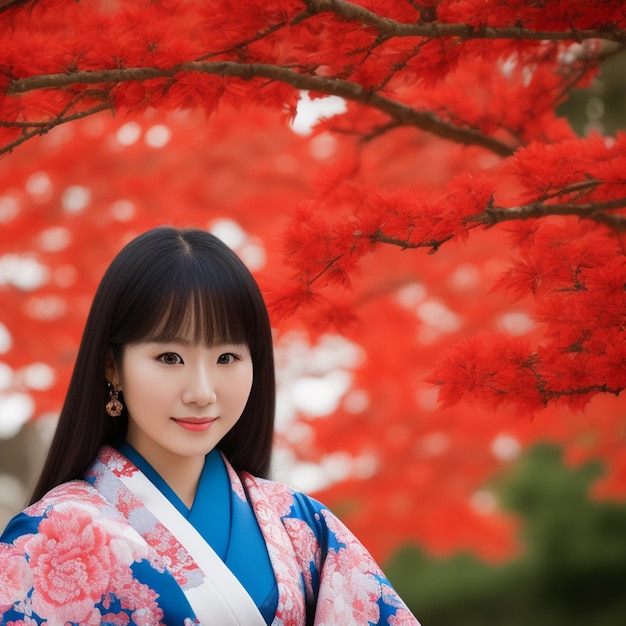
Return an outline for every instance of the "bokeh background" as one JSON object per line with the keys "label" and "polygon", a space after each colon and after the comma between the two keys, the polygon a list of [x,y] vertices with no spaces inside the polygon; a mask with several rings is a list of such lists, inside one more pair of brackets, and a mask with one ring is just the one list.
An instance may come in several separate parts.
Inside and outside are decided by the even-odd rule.
{"label": "bokeh background", "polygon": [[[436,356],[452,339],[495,326],[512,334],[533,333],[529,304],[492,292],[492,283],[508,261],[507,240],[477,233],[465,246],[451,246],[431,256],[385,251],[364,265],[362,282],[354,285],[360,319],[340,321],[299,314],[275,323],[279,396],[274,477],[318,496],[346,520],[378,558],[393,583],[424,625],[617,626],[626,623],[626,596],[621,589],[626,572],[626,505],[602,493],[603,465],[571,452],[588,437],[604,432],[606,445],[623,446],[626,438],[626,411],[622,398],[597,398],[580,415],[556,408],[538,419],[503,410],[496,420],[483,409],[463,404],[447,412],[437,408],[436,391],[424,381]],[[318,115],[342,110],[342,103],[335,99],[312,103],[303,96],[297,119],[289,126],[261,109],[219,111],[209,122],[200,113],[148,111],[134,116],[112,118],[108,112],[59,128],[16,149],[0,162],[0,528],[24,506],[50,440],[92,294],[108,262],[129,238],[156,224],[194,225],[211,230],[233,247],[253,270],[269,299],[289,270],[283,266],[286,221],[327,177],[346,147],[335,136],[310,131]],[[404,181],[436,189],[468,155],[467,150],[408,133],[365,149],[363,157],[386,185]],[[622,59],[607,62],[590,88],[578,91],[560,110],[582,137],[595,129],[611,135],[626,127],[626,91]],[[420,143],[419,156],[392,159],[399,145]]]}

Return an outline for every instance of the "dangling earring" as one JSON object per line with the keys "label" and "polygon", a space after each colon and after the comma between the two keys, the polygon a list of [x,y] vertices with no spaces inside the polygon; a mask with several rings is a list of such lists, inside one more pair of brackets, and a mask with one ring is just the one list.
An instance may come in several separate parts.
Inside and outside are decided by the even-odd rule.
{"label": "dangling earring", "polygon": [[120,390],[119,387],[115,386],[108,382],[109,392],[110,399],[105,408],[108,415],[115,418],[120,416],[124,407],[119,399],[118,395]]}

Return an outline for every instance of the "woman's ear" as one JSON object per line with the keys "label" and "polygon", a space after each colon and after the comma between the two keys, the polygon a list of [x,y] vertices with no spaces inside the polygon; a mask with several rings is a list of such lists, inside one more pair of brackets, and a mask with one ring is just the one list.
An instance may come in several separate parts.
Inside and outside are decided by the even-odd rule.
{"label": "woman's ear", "polygon": [[118,369],[114,355],[113,347],[108,347],[105,360],[105,379],[115,387],[119,386],[120,379]]}

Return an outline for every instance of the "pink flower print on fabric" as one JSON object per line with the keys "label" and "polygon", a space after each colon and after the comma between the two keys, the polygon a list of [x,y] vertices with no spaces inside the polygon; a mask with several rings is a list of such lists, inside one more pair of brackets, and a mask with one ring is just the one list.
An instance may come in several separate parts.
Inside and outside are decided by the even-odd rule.
{"label": "pink flower print on fabric", "polygon": [[118,490],[116,497],[115,506],[127,520],[133,510],[140,509],[143,505],[139,499],[128,489]]}
{"label": "pink flower print on fabric", "polygon": [[305,600],[303,591],[297,582],[301,576],[291,538],[277,512],[286,513],[290,511],[294,501],[293,493],[287,486],[258,479],[246,473],[243,477],[260,527],[265,540],[277,583],[279,596],[278,606],[273,626],[287,626],[305,622]]}
{"label": "pink flower print on fabric", "polygon": [[31,586],[31,574],[26,560],[24,554],[13,546],[4,543],[0,543],[0,617],[2,612],[11,608],[14,602],[18,599],[25,598]]}
{"label": "pink flower print on fabric", "polygon": [[125,613],[121,612],[122,613],[108,613],[102,616],[101,622],[107,624],[107,626],[128,626],[130,620],[129,616]]}
{"label": "pink flower print on fabric", "polygon": [[410,612],[404,603],[390,585],[384,584],[382,586],[382,595],[383,601],[387,606],[396,608],[396,614],[388,617],[388,624],[395,626],[420,626],[415,617]]}
{"label": "pink flower print on fabric", "polygon": [[[133,624],[140,626],[158,626],[163,618],[163,611],[157,604],[158,594],[147,586],[130,575],[130,569],[118,569],[113,572],[109,587],[112,597],[120,601],[120,607],[124,612],[117,614],[108,613],[114,616],[114,624],[125,619],[127,625],[129,621],[126,612],[130,612]],[[111,607],[111,594],[102,601],[103,607],[108,611]]]}
{"label": "pink flower print on fabric", "polygon": [[137,583],[133,588],[131,596],[135,602],[136,607],[131,616],[133,623],[139,626],[153,626],[160,625],[164,616],[162,610],[156,603],[157,598],[155,592],[145,585],[135,581]]}
{"label": "pink flower print on fabric", "polygon": [[[250,477],[252,482],[262,495],[260,499],[267,505],[264,509],[265,513],[274,518],[279,517],[283,517],[289,514],[294,503],[294,494],[288,486],[280,483],[267,481]],[[255,502],[255,511],[258,505],[261,506],[263,502]]]}
{"label": "pink flower print on fabric", "polygon": [[380,618],[380,610],[377,602],[380,596],[380,585],[377,579],[367,571],[367,561],[364,563],[359,554],[350,550],[343,548],[336,552],[332,550],[328,552],[324,565],[316,614],[316,626],[335,626],[339,624],[359,624],[378,623]]}
{"label": "pink flower print on fabric", "polygon": [[76,480],[62,484],[55,488],[47,494],[45,498],[35,503],[26,509],[25,513],[32,517],[42,517],[50,507],[55,507],[69,501],[79,501],[86,505],[92,505],[95,507],[101,507],[104,501],[100,494],[83,481]]}
{"label": "pink flower print on fabric", "polygon": [[322,509],[322,513],[328,528],[335,536],[338,542],[345,545],[347,551],[354,555],[357,560],[364,564],[368,564],[368,572],[383,577],[385,576],[382,571],[362,544],[343,523],[327,509]]}
{"label": "pink flower print on fabric", "polygon": [[316,536],[308,524],[303,520],[295,518],[285,518],[283,522],[295,550],[295,554],[298,566],[304,577],[306,593],[309,597],[313,597],[314,592],[312,582],[312,576],[311,565],[316,569],[319,569],[321,551]]}
{"label": "pink flower print on fabric", "polygon": [[191,556],[179,542],[162,524],[158,523],[154,528],[144,534],[144,538],[153,551],[159,557],[156,559],[151,559],[151,564],[157,571],[161,572],[168,570],[174,577],[179,585],[186,589],[190,582],[190,577],[198,578],[200,576],[197,564]]}
{"label": "pink flower print on fabric", "polygon": [[108,467],[109,470],[117,477],[127,476],[127,477],[131,476],[138,471],[136,467],[115,449],[109,446],[104,446],[99,453],[99,460]]}
{"label": "pink flower print on fabric", "polygon": [[107,591],[111,572],[117,565],[115,557],[109,546],[109,537],[94,521],[92,515],[84,511],[73,510],[69,507],[65,510],[53,510],[49,518],[43,519],[39,525],[39,534],[25,536],[19,546],[28,554],[33,583],[32,608],[34,613],[47,617],[49,626],[62,626],[67,622],[88,623],[99,623],[99,614],[94,616],[94,607]]}

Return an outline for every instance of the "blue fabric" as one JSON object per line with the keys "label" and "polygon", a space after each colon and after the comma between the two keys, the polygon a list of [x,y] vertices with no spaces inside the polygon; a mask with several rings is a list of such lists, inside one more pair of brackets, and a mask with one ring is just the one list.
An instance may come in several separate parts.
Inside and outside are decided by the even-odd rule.
{"label": "blue fabric", "polygon": [[192,507],[188,508],[150,464],[126,441],[116,446],[119,452],[132,462],[168,499],[175,507],[196,529],[233,573],[250,595],[268,624],[273,621],[278,603],[278,589],[266,545],[254,513],[249,503],[241,500],[231,488],[230,480],[221,453],[215,449],[207,455]]}
{"label": "blue fabric", "polygon": [[[0,597],[0,625],[27,624],[32,626],[96,624],[138,626],[157,624],[192,626],[199,621],[183,590],[195,589],[206,579],[175,539],[133,495],[123,480],[138,471],[121,453],[104,445],[86,475],[86,481],[70,481],[55,488],[9,523],[0,543],[0,577],[3,581]],[[230,547],[227,542],[225,559],[244,568],[243,583],[251,590],[260,569],[249,555],[260,545],[265,550],[262,537],[249,541],[250,526],[240,525],[237,518],[241,514],[255,527],[255,514],[265,536],[277,538],[267,544],[273,570],[264,551],[260,566],[269,568],[269,586],[267,596],[257,590],[255,598],[267,623],[274,612],[279,623],[292,626],[332,624],[400,624],[420,626],[369,554],[338,518],[318,502],[282,484],[243,474],[241,480],[232,474],[227,460],[222,457],[232,494],[228,494],[231,507],[220,509],[220,517],[230,515]],[[205,495],[198,496],[191,509],[199,507],[205,518],[214,516],[220,489],[213,500],[204,501]],[[278,584],[281,589],[277,608],[274,594]],[[221,470],[212,473],[208,462],[206,472],[219,477]],[[241,548],[241,556],[232,556]]]}
{"label": "blue fabric", "polygon": [[[148,562],[144,561],[132,563],[131,568],[137,580],[145,581],[153,589],[158,590],[159,596],[158,603],[169,623],[176,624],[183,624],[186,617],[190,614],[191,608],[183,591],[176,581],[167,571],[162,572],[156,572]],[[108,607],[108,610],[114,613],[116,612],[116,607]]]}

